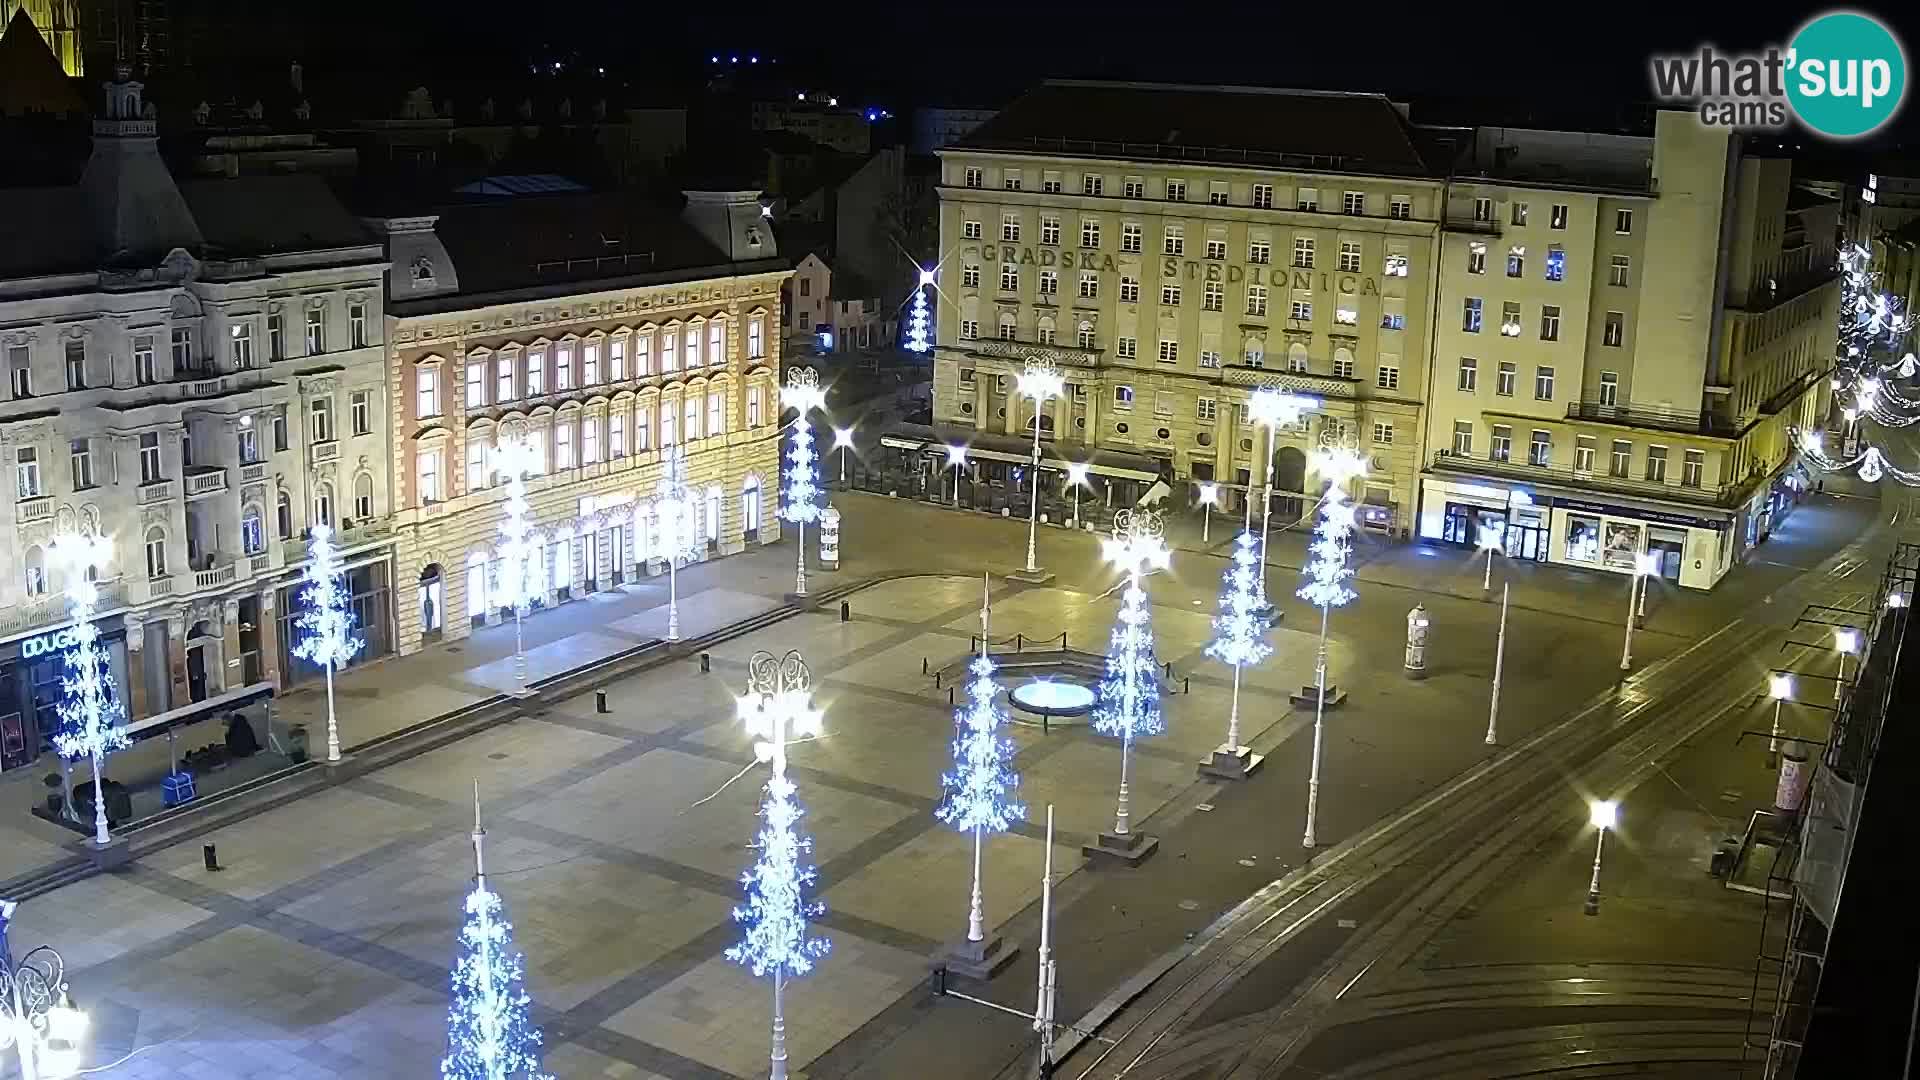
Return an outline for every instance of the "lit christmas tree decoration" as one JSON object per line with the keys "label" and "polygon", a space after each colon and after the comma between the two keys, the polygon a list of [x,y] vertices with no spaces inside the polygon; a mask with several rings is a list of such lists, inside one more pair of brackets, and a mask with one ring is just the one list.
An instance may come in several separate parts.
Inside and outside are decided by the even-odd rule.
{"label": "lit christmas tree decoration", "polygon": [[541,1071],[538,1053],[542,1035],[530,1018],[531,1000],[524,987],[524,959],[514,946],[512,924],[506,919],[501,898],[488,887],[485,875],[478,788],[475,783],[475,824],[472,836],[476,868],[474,885],[464,901],[465,921],[459,936],[460,952],[452,973],[452,997],[448,1017],[447,1053],[441,1064],[442,1080],[552,1080]]}
{"label": "lit christmas tree decoration", "polygon": [[517,689],[522,694],[527,693],[527,669],[522,633],[523,618],[536,588],[532,578],[538,545],[531,538],[530,506],[527,499],[525,476],[538,470],[540,456],[531,441],[523,436],[502,441],[493,454],[492,470],[506,477],[507,498],[504,507],[505,518],[499,527],[504,543],[500,549],[502,594],[513,610],[515,621],[515,664]]}
{"label": "lit christmas tree decoration", "polygon": [[123,706],[112,693],[112,679],[107,652],[99,646],[96,619],[99,594],[95,579],[112,558],[111,542],[102,536],[69,534],[56,538],[52,550],[65,579],[72,640],[63,654],[67,673],[62,680],[62,697],[56,709],[62,725],[52,738],[55,751],[69,761],[87,757],[93,775],[94,843],[102,848],[111,843],[106,807],[104,764],[107,753],[129,746]]}
{"label": "lit christmas tree decoration", "polygon": [[303,635],[293,650],[295,655],[324,668],[328,702],[328,762],[338,762],[342,754],[335,711],[334,671],[363,647],[363,641],[353,633],[354,618],[343,566],[329,526],[322,524],[311,527],[310,560],[301,577],[306,586],[301,596],[306,606],[295,621]]}
{"label": "lit christmas tree decoration", "polygon": [[934,272],[921,267],[918,272],[918,280],[909,311],[905,348],[910,351],[923,354],[931,350],[931,324],[927,294],[934,281]]}
{"label": "lit christmas tree decoration", "polygon": [[1097,688],[1092,723],[1097,732],[1121,738],[1121,776],[1113,836],[1129,838],[1128,762],[1132,740],[1164,731],[1159,681],[1147,594],[1140,583],[1149,569],[1165,569],[1170,563],[1170,552],[1164,541],[1164,526],[1158,513],[1149,510],[1127,509],[1116,513],[1113,536],[1103,544],[1105,557],[1126,571],[1128,580],[1106,658],[1105,672]]}
{"label": "lit christmas tree decoration", "polygon": [[1328,664],[1327,634],[1330,608],[1350,603],[1358,594],[1347,583],[1354,574],[1349,564],[1351,536],[1355,526],[1355,508],[1348,500],[1347,486],[1356,478],[1366,475],[1365,458],[1352,446],[1327,441],[1313,454],[1311,469],[1328,481],[1305,570],[1308,579],[1295,593],[1321,609],[1321,623],[1315,670],[1316,706],[1308,801],[1303,847],[1312,848],[1316,843],[1316,826],[1325,715],[1328,698],[1327,668]]}
{"label": "lit christmas tree decoration", "polygon": [[952,745],[954,768],[941,778],[946,795],[935,816],[962,833],[971,833],[974,847],[973,874],[967,940],[974,942],[984,941],[984,921],[981,879],[981,853],[984,833],[1001,833],[1025,817],[1025,806],[1013,798],[1019,781],[1010,764],[1017,747],[1002,731],[1008,717],[995,703],[1000,690],[994,678],[995,666],[989,656],[989,613],[984,581],[979,653],[969,663],[970,678],[966,687],[968,703],[955,713],[957,732]]}
{"label": "lit christmas tree decoration", "polygon": [[780,515],[797,526],[797,575],[796,596],[807,596],[806,580],[805,525],[819,519],[822,512],[817,471],[818,456],[815,450],[809,415],[810,410],[824,407],[825,393],[819,386],[817,373],[812,368],[796,368],[789,371],[787,383],[781,390],[782,405],[796,410],[787,467],[786,500]]}
{"label": "lit christmas tree decoration", "polygon": [[[1233,684],[1227,737],[1215,755],[1212,769],[1244,776],[1248,763],[1240,737],[1238,706],[1242,668],[1260,663],[1273,652],[1266,636],[1269,628],[1257,590],[1261,560],[1258,542],[1249,530],[1240,533],[1224,575],[1219,611],[1213,620],[1214,639],[1205,647],[1205,655],[1233,667]],[[1235,761],[1221,762],[1222,754]]]}

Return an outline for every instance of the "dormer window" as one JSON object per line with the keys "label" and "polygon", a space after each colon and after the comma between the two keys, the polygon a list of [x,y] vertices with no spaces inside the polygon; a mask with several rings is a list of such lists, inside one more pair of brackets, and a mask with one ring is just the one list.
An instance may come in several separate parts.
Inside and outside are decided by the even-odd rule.
{"label": "dormer window", "polygon": [[411,280],[417,286],[432,286],[435,282],[435,272],[432,260],[424,254],[414,260],[411,267]]}
{"label": "dormer window", "polygon": [[746,231],[746,239],[748,246],[757,248],[762,244],[760,230],[756,227],[749,227]]}

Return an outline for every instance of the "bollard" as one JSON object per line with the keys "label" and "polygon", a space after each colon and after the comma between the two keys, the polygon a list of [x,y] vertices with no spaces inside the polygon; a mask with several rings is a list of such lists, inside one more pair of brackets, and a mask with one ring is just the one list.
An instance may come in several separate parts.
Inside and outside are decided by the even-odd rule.
{"label": "bollard", "polygon": [[1183,689],[1183,694],[1191,694],[1190,677],[1183,677],[1182,681]]}
{"label": "bollard", "polygon": [[941,680],[942,678],[941,673],[935,671],[934,676],[937,689],[941,688],[942,683]]}
{"label": "bollard", "polygon": [[608,698],[607,691],[603,689],[597,689],[595,692],[595,703],[596,713],[602,714],[606,714],[610,712],[608,705]]}
{"label": "bollard", "polygon": [[224,869],[218,864],[216,846],[213,842],[203,844],[203,860],[205,869],[210,872],[217,872]]}
{"label": "bollard", "polygon": [[922,669],[923,676],[929,673],[929,662],[927,658],[923,658]]}
{"label": "bollard", "polygon": [[700,669],[702,673],[710,673],[710,654],[703,651],[700,655]]}
{"label": "bollard", "polygon": [[850,621],[850,603],[846,601],[842,601],[840,608],[840,621],[845,622]]}
{"label": "bollard", "polygon": [[950,705],[955,704],[955,695],[954,688],[950,687],[947,689]]}

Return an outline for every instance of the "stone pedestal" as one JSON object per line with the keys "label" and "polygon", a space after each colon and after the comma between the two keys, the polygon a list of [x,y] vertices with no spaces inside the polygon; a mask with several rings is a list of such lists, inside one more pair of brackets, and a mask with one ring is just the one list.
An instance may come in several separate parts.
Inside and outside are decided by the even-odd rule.
{"label": "stone pedestal", "polygon": [[131,858],[130,847],[124,837],[114,837],[103,847],[90,838],[82,844],[97,871],[111,871],[129,863]]}
{"label": "stone pedestal", "polygon": [[1102,831],[1096,844],[1082,846],[1083,855],[1097,862],[1119,863],[1131,867],[1136,867],[1153,855],[1159,844],[1159,838],[1132,831],[1124,836]]}
{"label": "stone pedestal", "polygon": [[[1305,685],[1300,693],[1288,695],[1290,703],[1294,708],[1315,709],[1319,702],[1319,689],[1312,685]],[[1346,699],[1346,692],[1329,683],[1325,690],[1325,708],[1332,709],[1342,705]]]}
{"label": "stone pedestal", "polygon": [[1199,763],[1198,772],[1202,778],[1226,780],[1244,780],[1258,770],[1264,762],[1264,755],[1256,755],[1248,746],[1228,747],[1223,745],[1215,750],[1210,758]]}
{"label": "stone pedestal", "polygon": [[1044,568],[1039,568],[1031,572],[1022,570],[1012,572],[1005,575],[1009,579],[1032,585],[1043,585],[1053,580],[1056,575]]}
{"label": "stone pedestal", "polygon": [[1009,964],[1018,954],[1018,947],[1006,945],[1003,938],[996,934],[976,943],[964,937],[949,944],[931,958],[935,966],[944,968],[951,974],[982,982],[990,980]]}

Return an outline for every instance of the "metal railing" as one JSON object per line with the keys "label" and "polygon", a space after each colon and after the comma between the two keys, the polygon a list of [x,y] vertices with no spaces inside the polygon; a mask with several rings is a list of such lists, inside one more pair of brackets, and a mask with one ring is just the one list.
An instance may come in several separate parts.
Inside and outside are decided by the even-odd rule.
{"label": "metal railing", "polygon": [[1735,485],[1694,486],[1610,475],[1602,470],[1583,470],[1561,465],[1536,465],[1514,460],[1499,460],[1455,454],[1443,448],[1435,452],[1430,465],[1435,470],[1515,479],[1527,482],[1551,482],[1614,492],[1654,497],[1674,501],[1721,507],[1731,505],[1742,487]]}
{"label": "metal railing", "polygon": [[1741,425],[1734,417],[1717,415],[1710,411],[1686,411],[1649,406],[1606,404],[1595,401],[1568,402],[1566,419],[1723,437],[1737,436]]}

